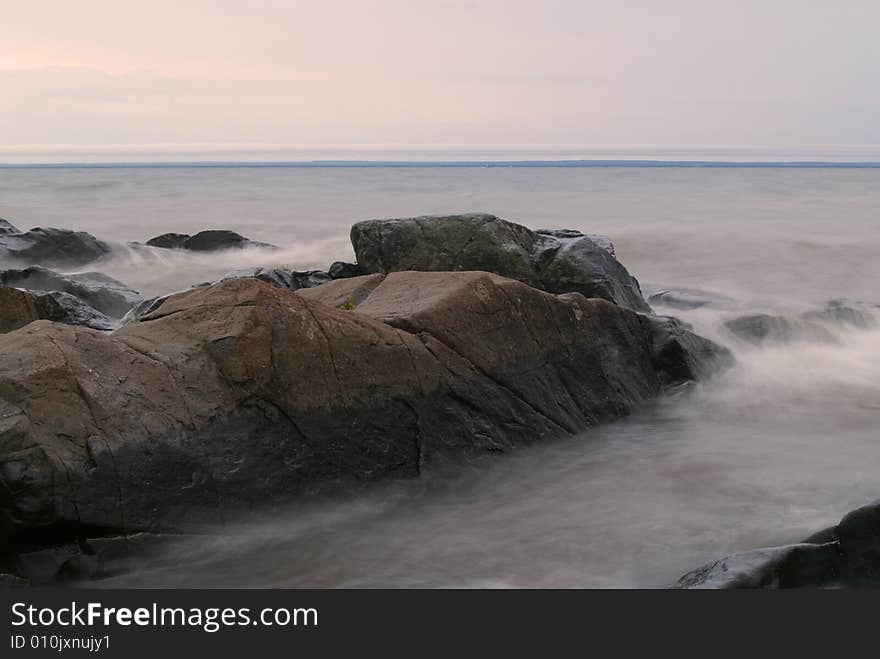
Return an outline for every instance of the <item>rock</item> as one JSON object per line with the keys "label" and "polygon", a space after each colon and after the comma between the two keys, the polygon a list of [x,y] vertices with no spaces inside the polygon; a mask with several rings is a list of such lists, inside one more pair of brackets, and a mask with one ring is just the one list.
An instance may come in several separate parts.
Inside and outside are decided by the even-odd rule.
{"label": "rock", "polygon": [[0,283],[34,292],[61,292],[79,298],[82,302],[105,315],[117,318],[121,317],[136,304],[143,300],[140,294],[114,278],[97,272],[65,275],[37,266],[33,266],[22,270],[9,270],[0,272]]}
{"label": "rock", "polygon": [[145,299],[130,309],[123,317],[120,322],[120,325],[125,325],[129,323],[138,322],[146,315],[158,308],[171,294]]}
{"label": "rock", "polygon": [[103,331],[111,331],[119,325],[119,321],[109,317],[82,301],[79,297],[63,292],[56,291],[35,296],[35,305],[39,313],[39,318],[71,325],[77,325]]}
{"label": "rock", "polygon": [[17,557],[17,584],[36,586],[56,584],[60,582],[74,582],[105,578],[118,573],[129,566],[130,559],[135,557],[139,560],[158,558],[162,547],[175,537],[158,534],[137,533],[129,535],[115,535],[92,538],[81,538],[74,542],[62,543],[31,551],[20,552]]}
{"label": "rock", "polygon": [[543,289],[553,293],[577,292],[589,298],[594,297],[608,300],[632,310],[644,313],[651,313],[651,309],[642,296],[638,283],[609,251],[596,243],[588,236],[560,241],[559,248],[544,249],[540,271],[540,281]]}
{"label": "rock", "polygon": [[821,310],[807,312],[800,317],[804,320],[838,324],[858,329],[872,329],[878,326],[877,318],[869,307],[862,303],[843,300],[832,300]]}
{"label": "rock", "polygon": [[836,543],[820,544],[798,544],[774,548],[759,549],[732,555],[686,574],[675,584],[676,588],[695,588],[708,589],[815,587],[832,583],[838,578],[840,566],[840,556]]}
{"label": "rock", "polygon": [[859,583],[880,585],[880,500],[845,515],[836,528],[836,534],[840,545],[840,549],[845,558],[846,574],[850,580]]}
{"label": "rock", "polygon": [[725,322],[724,326],[732,333],[739,338],[754,344],[760,344],[770,342],[787,342],[799,339],[811,340],[825,342],[833,342],[836,338],[827,328],[815,323],[804,322],[797,318],[760,313],[743,316]]}
{"label": "rock", "polygon": [[763,313],[746,315],[724,322],[725,327],[738,338],[756,344],[762,344],[772,342],[788,342],[802,340],[833,343],[838,340],[831,328],[839,327],[861,329],[870,329],[877,326],[877,320],[868,308],[836,301],[829,304],[823,309],[796,315],[774,315]]}
{"label": "rock", "polygon": [[294,271],[281,268],[269,268],[256,267],[236,271],[223,276],[219,281],[244,278],[255,278],[277,287],[292,290],[297,290],[303,288],[309,288],[322,285],[330,281],[330,277],[327,273],[320,271]]}
{"label": "rock", "polygon": [[153,247],[168,249],[184,249],[186,241],[192,237],[188,234],[174,233],[165,233],[150,239],[146,241],[146,245]]}
{"label": "rock", "polygon": [[817,533],[798,544],[744,552],[722,559],[684,575],[675,585],[686,588],[781,588],[804,587],[880,587],[880,500],[849,513],[836,526]]}
{"label": "rock", "polygon": [[613,243],[609,237],[598,234],[585,234],[581,231],[568,229],[536,229],[535,233],[562,239],[575,239],[583,237],[587,237],[595,244],[608,252],[611,256],[616,256]]}
{"label": "rock", "polygon": [[540,286],[539,278],[532,262],[532,252],[542,239],[526,228],[487,214],[465,214],[448,216],[432,216],[359,222],[352,226],[351,239],[359,264],[368,272],[390,272],[410,270],[434,271],[484,270],[522,281],[533,286]]}
{"label": "rock", "polygon": [[194,251],[215,251],[229,249],[239,249],[249,247],[256,247],[277,249],[273,245],[249,239],[235,232],[227,230],[204,230],[193,235],[177,233],[166,233],[147,240],[146,245],[153,247],[168,249],[184,249]]}
{"label": "rock", "polygon": [[297,293],[308,299],[316,300],[328,306],[350,310],[356,309],[386,277],[382,273],[344,279],[338,279],[317,287],[299,289]]}
{"label": "rock", "polygon": [[3,230],[0,234],[0,259],[17,262],[23,265],[32,265],[36,264],[57,267],[78,267],[94,261],[110,253],[111,249],[109,245],[87,233],[55,228],[34,228],[27,232],[11,232],[15,227],[4,221]]}
{"label": "rock", "polygon": [[331,279],[338,279],[356,277],[368,274],[357,264],[338,261],[332,263],[328,270],[328,274]]}
{"label": "rock", "polygon": [[645,316],[652,329],[654,365],[657,370],[662,376],[665,385],[672,386],[705,378],[717,371],[732,366],[734,359],[729,350],[705,338],[694,333],[689,325],[675,318],[659,316]]}
{"label": "rock", "polygon": [[0,284],[0,333],[6,333],[20,328],[38,319],[44,319],[74,325],[80,325],[106,331],[114,329],[117,323],[103,314],[89,306],[76,297],[65,293],[55,292],[40,295],[8,287]]}
{"label": "rock", "polygon": [[555,293],[578,292],[588,297],[599,297],[636,311],[650,313],[650,308],[642,297],[637,282],[613,256],[605,239],[600,244],[578,231],[546,230],[539,233],[488,214],[446,215],[359,222],[352,227],[351,238],[359,265],[367,272],[484,270],[521,281],[540,289]]}
{"label": "rock", "polygon": [[9,573],[0,573],[0,590],[7,589],[30,587],[30,583],[27,580]]}
{"label": "rock", "polygon": [[17,234],[23,233],[22,231],[3,218],[0,218],[0,235]]}
{"label": "rock", "polygon": [[11,287],[0,285],[0,334],[10,332],[20,328],[40,318],[34,302],[34,296]]}
{"label": "rock", "polygon": [[663,391],[663,376],[655,368],[653,327],[648,319],[608,302],[574,293],[556,296],[498,276],[480,272],[432,273],[405,272],[388,275],[351,313],[251,278],[236,279],[170,296],[144,316],[110,334],[39,320],[0,338],[0,534],[15,546],[37,537],[60,546],[97,528],[120,533],[208,529],[235,513],[384,478],[415,475],[438,460],[462,459],[556,436],[569,435],[621,416]]}
{"label": "rock", "polygon": [[704,307],[721,308],[728,308],[735,303],[734,299],[713,292],[694,289],[669,289],[660,291],[649,296],[648,301],[651,305],[668,307],[681,310],[691,310]]}

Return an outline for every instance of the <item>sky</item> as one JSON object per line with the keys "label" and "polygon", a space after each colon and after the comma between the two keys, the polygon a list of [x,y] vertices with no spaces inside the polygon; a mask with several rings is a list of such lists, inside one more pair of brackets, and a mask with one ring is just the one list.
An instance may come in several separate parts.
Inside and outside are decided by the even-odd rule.
{"label": "sky", "polygon": [[0,0],[0,152],[57,148],[112,150],[122,144],[162,149],[193,145],[212,148],[305,148],[350,145],[379,148],[544,149],[639,149],[659,145],[681,147],[782,148],[794,145],[841,145],[857,148],[880,143],[880,2],[873,0],[256,0],[242,1]]}

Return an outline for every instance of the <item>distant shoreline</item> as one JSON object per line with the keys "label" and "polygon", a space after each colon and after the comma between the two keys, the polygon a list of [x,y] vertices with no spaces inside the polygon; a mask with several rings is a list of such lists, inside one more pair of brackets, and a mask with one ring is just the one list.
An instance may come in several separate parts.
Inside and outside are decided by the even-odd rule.
{"label": "distant shoreline", "polygon": [[577,160],[435,161],[329,160],[295,161],[188,161],[118,162],[21,163],[0,163],[0,169],[95,169],[234,168],[467,168],[773,168],[796,169],[880,169],[880,162],[790,161],[724,161],[702,160],[646,160]]}

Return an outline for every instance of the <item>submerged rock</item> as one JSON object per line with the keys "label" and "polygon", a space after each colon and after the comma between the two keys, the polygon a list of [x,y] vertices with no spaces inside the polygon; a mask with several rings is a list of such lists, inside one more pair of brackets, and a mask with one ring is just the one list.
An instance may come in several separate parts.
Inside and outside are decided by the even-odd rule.
{"label": "submerged rock", "polygon": [[865,305],[833,301],[823,309],[795,315],[784,315],[760,313],[743,316],[725,322],[724,326],[732,333],[739,338],[752,343],[759,344],[774,342],[788,342],[799,340],[826,342],[834,342],[838,339],[832,331],[833,328],[870,329],[877,326],[877,318]]}
{"label": "submerged rock", "polygon": [[849,513],[834,527],[822,531],[798,544],[739,553],[707,565],[683,576],[675,586],[683,588],[775,588],[865,586],[880,587],[880,500]]}
{"label": "submerged rock", "polygon": [[704,307],[721,308],[730,308],[735,302],[732,298],[713,292],[687,288],[662,290],[650,295],[648,299],[649,303],[656,306],[664,306],[681,310],[691,310]]}
{"label": "submerged rock", "polygon": [[176,233],[168,233],[149,239],[146,244],[153,247],[172,249],[183,249],[193,251],[215,251],[229,249],[236,249],[248,247],[275,248],[273,245],[252,240],[232,231],[226,230],[204,230],[193,235]]}
{"label": "submerged rock", "polygon": [[[14,545],[35,536],[62,542],[96,528],[123,533],[207,528],[234,512],[381,478],[414,475],[440,458],[462,458],[581,431],[597,423],[616,419],[661,392],[668,376],[657,363],[654,321],[608,302],[575,294],[553,295],[495,275],[478,272],[435,273],[406,272],[387,275],[351,310],[336,308],[252,278],[236,279],[170,296],[134,322],[110,334],[38,320],[0,338],[0,492],[0,533]],[[338,280],[326,286],[352,285],[353,280]]]}
{"label": "submerged rock", "polygon": [[150,239],[146,241],[146,245],[153,247],[168,249],[183,249],[187,240],[191,238],[191,234],[171,233],[165,233]]}
{"label": "submerged rock", "polygon": [[87,305],[107,316],[119,318],[142,299],[139,293],[118,280],[98,272],[92,272],[64,275],[36,265],[25,269],[0,271],[0,283],[34,292],[61,292],[77,298]]}
{"label": "submerged rock", "polygon": [[78,267],[92,262],[110,253],[111,249],[109,245],[88,233],[56,228],[36,228],[23,232],[4,220],[0,230],[0,260],[16,262],[23,265],[44,265],[54,267]]}
{"label": "submerged rock", "polygon": [[650,312],[650,308],[643,298],[637,282],[613,256],[613,247],[607,239],[595,239],[575,231],[545,230],[539,233],[489,214],[464,214],[447,216],[432,216],[359,222],[351,228],[351,238],[358,264],[367,272],[484,270],[521,281],[534,287],[556,293],[575,292],[608,300],[635,311]]}

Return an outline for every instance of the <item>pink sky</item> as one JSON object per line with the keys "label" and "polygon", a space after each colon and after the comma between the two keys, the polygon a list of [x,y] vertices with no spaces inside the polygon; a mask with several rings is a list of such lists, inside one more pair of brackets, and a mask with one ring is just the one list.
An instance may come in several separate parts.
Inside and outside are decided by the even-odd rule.
{"label": "pink sky", "polygon": [[599,1],[403,0],[170,1],[134,2],[83,0],[75,2],[4,2],[0,50],[0,149],[32,145],[256,144],[261,145],[430,145],[562,147],[665,145],[779,146],[813,144],[859,145],[880,144],[880,3],[875,1],[743,0],[732,1],[632,0]]}

